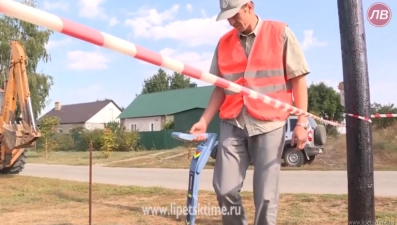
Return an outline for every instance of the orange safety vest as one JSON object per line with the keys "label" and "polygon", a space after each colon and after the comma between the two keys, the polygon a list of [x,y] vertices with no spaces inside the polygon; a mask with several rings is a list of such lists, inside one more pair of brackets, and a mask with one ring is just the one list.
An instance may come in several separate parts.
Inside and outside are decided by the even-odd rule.
{"label": "orange safety vest", "polygon": [[[218,63],[221,77],[227,80],[248,88],[290,105],[292,105],[292,88],[290,82],[287,81],[284,61],[283,56],[283,36],[286,25],[284,23],[271,21],[263,21],[261,27],[252,47],[251,53],[248,58],[240,42],[238,31],[234,29],[225,34],[220,40],[218,46]],[[224,90],[226,97],[220,109],[220,119],[232,119],[237,117],[240,113],[244,105],[251,116],[257,119],[267,121],[280,121],[288,119],[289,113],[276,108],[263,102],[263,101],[244,96],[242,93],[235,93],[226,89]]]}

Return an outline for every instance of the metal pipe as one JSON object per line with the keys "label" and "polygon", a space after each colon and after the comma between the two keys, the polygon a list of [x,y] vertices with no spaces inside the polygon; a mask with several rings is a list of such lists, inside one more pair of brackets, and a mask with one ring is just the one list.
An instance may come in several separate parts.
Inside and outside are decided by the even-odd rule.
{"label": "metal pipe", "polygon": [[89,152],[90,150],[89,169],[89,225],[93,224],[92,223],[92,147],[93,149],[92,140],[90,143]]}
{"label": "metal pipe", "polygon": [[34,131],[37,132],[36,125],[34,118],[32,106],[31,100],[30,96],[27,98],[29,113],[32,125]]}
{"label": "metal pipe", "polygon": [[[362,4],[362,0],[338,0],[339,23],[342,55],[344,84],[346,113],[349,113],[366,117],[371,115],[369,83],[367,63],[366,42]],[[373,157],[372,144],[372,134],[371,123],[354,117],[348,116],[346,120],[347,169],[348,189],[348,221],[357,223],[359,221],[368,224],[375,224],[374,191]]]}

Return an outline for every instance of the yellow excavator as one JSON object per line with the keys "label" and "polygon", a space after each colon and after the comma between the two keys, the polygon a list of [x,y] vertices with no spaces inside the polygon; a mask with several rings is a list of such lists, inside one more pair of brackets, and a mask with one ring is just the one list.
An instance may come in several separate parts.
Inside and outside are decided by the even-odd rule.
{"label": "yellow excavator", "polygon": [[[23,170],[26,162],[26,149],[34,147],[36,141],[41,135],[34,118],[31,101],[28,78],[26,68],[28,61],[24,48],[18,41],[10,41],[11,55],[9,64],[8,73],[5,78],[4,89],[0,94],[1,107],[0,118],[0,173],[5,174],[18,174]],[[17,107],[18,103],[20,107],[20,114],[16,116]]]}

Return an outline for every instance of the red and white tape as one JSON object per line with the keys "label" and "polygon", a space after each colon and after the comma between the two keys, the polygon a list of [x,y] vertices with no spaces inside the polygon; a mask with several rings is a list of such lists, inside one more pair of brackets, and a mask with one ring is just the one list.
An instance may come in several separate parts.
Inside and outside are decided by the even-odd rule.
{"label": "red and white tape", "polygon": [[386,114],[377,114],[371,115],[371,118],[397,118],[397,114],[394,114],[388,113]]}
{"label": "red and white tape", "polygon": [[[397,114],[393,114],[389,113],[385,114],[377,114],[379,113],[371,115],[370,118],[357,115],[349,113],[346,113],[343,115],[348,116],[349,116],[366,121],[370,123],[372,123],[371,117],[372,118],[397,118]],[[345,127],[347,125],[344,123],[340,123],[341,125]]]}
{"label": "red and white tape", "polygon": [[372,122],[371,118],[390,118],[397,118],[397,114],[393,114],[389,113],[385,114],[374,114],[370,116],[372,117],[370,118],[365,117],[349,113],[346,113],[346,115],[356,118],[360,119],[365,121]]}
{"label": "red and white tape", "polygon": [[145,48],[103,32],[96,30],[92,28],[38,9],[10,0],[0,0],[0,12],[4,14],[57,32],[106,48],[138,59],[155,65],[164,68],[181,73],[188,76],[228,90],[237,93],[241,93],[251,98],[260,100],[274,107],[298,116],[311,117],[323,123],[335,126],[345,126],[336,122],[325,120],[319,117],[282,102],[239,85],[204,71],[195,68]]}

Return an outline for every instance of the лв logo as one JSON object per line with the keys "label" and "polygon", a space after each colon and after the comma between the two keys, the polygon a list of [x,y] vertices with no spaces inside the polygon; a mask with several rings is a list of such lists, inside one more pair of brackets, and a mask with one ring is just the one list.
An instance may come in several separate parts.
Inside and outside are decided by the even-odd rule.
{"label": "\u043b\u0432 logo", "polygon": [[392,12],[389,6],[383,3],[378,2],[373,4],[368,8],[367,12],[367,16],[368,22],[372,25],[376,27],[383,27],[387,25],[391,20],[392,16]]}

